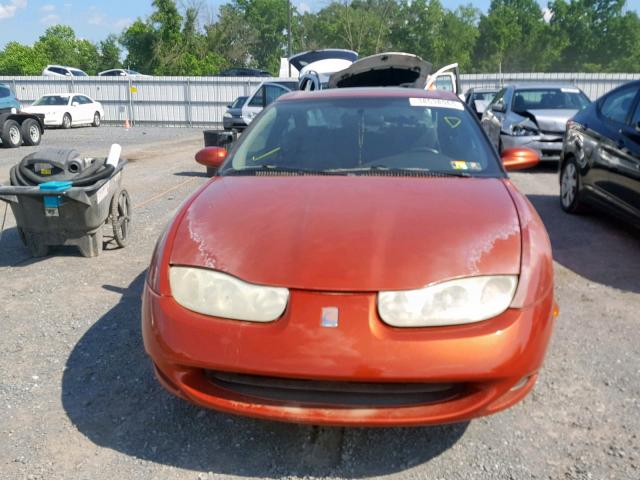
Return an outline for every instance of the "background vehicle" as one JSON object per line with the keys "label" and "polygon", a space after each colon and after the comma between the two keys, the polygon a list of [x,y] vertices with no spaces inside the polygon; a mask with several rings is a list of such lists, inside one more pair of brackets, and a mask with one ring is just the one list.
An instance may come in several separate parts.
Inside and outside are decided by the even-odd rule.
{"label": "background vehicle", "polygon": [[11,90],[9,86],[3,83],[0,83],[0,112],[15,109],[16,111],[22,109],[22,106]]}
{"label": "background vehicle", "polygon": [[252,121],[264,108],[272,103],[282,95],[298,88],[298,82],[294,80],[279,79],[261,83],[252,95],[251,94],[241,109],[243,122],[248,126]]}
{"label": "background vehicle", "polygon": [[560,197],[562,209],[570,213],[577,213],[584,210],[586,204],[603,208],[640,227],[640,81],[634,81],[609,92],[575,115],[568,123],[563,145],[562,157],[560,167]]}
{"label": "background vehicle", "polygon": [[230,68],[222,71],[217,74],[217,76],[239,76],[262,77],[271,77],[272,75],[270,72],[263,70],[251,68],[238,67],[234,68]]}
{"label": "background vehicle", "polygon": [[486,109],[481,120],[482,125],[490,139],[499,152],[512,147],[527,147],[537,152],[542,161],[559,161],[562,149],[562,142],[567,122],[575,113],[589,105],[590,101],[586,95],[576,87],[568,86],[541,84],[543,85],[511,85],[500,90]]}
{"label": "background vehicle", "polygon": [[346,68],[332,74],[325,88],[367,87],[376,86],[396,86],[434,90],[441,90],[456,93],[460,92],[458,69],[458,64],[452,64],[445,67],[432,74],[432,64],[415,55],[402,52],[385,52],[360,59],[354,62]]}
{"label": "background vehicle", "polygon": [[497,88],[471,88],[464,94],[464,100],[471,110],[475,112],[479,119],[481,118],[488,104],[492,101],[499,89]]}
{"label": "background vehicle", "polygon": [[70,94],[63,93],[57,94],[44,95],[30,106],[24,108],[25,112],[44,115],[44,126],[60,126],[65,129],[80,125],[91,125],[95,127],[99,127],[104,116],[103,106],[86,95],[75,93]]}
{"label": "background vehicle", "polygon": [[115,76],[130,77],[128,76],[135,77],[146,77],[150,78],[152,76],[143,74],[132,70],[124,69],[113,69],[104,71],[98,73],[98,76]]}
{"label": "background vehicle", "polygon": [[0,83],[0,140],[3,147],[12,148],[18,147],[23,144],[31,146],[40,144],[44,129],[42,116],[31,114],[21,111],[22,106],[7,84]]}
{"label": "background vehicle", "polygon": [[84,77],[88,76],[85,72],[77,68],[57,65],[49,65],[43,70],[42,74],[43,76],[58,77],[73,77],[71,76],[80,77]]}
{"label": "background vehicle", "polygon": [[289,63],[299,72],[299,89],[309,91],[319,90],[326,87],[330,77],[334,73],[343,70],[351,65],[358,58],[358,54],[354,51],[342,49],[324,49],[304,52],[293,56],[289,59]]}
{"label": "background vehicle", "polygon": [[232,104],[228,105],[227,110],[223,116],[223,128],[226,130],[242,130],[247,126],[242,117],[242,108],[249,97],[245,96],[241,96],[236,98]]}

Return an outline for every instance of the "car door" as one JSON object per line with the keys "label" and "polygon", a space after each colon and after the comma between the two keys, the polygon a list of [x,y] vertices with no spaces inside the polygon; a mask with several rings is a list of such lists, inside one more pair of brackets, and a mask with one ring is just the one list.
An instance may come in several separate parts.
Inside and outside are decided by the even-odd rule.
{"label": "car door", "polygon": [[595,152],[591,154],[593,163],[599,168],[591,168],[592,176],[599,175],[589,182],[597,184],[615,205],[629,213],[640,214],[640,206],[633,197],[633,184],[639,172],[635,173],[638,163],[637,156],[640,152],[640,133],[631,127],[632,117],[636,117],[634,111],[637,101],[639,86],[631,85],[625,88],[615,91],[601,99],[596,106],[597,115],[600,121],[590,129],[596,143]]}
{"label": "car door", "polygon": [[497,149],[499,145],[501,128],[502,123],[506,114],[506,97],[507,89],[505,88],[498,92],[490,104],[486,108],[481,120],[481,124],[491,142]]}
{"label": "car door", "polygon": [[71,100],[70,111],[74,124],[85,123],[87,122],[87,115],[86,108],[81,99],[80,95],[74,95]]}
{"label": "car door", "polygon": [[640,102],[636,94],[635,106],[629,121],[620,128],[617,144],[619,151],[619,160],[610,168],[611,189],[622,207],[634,216],[640,219]]}
{"label": "car door", "polygon": [[90,123],[93,121],[93,117],[96,111],[99,111],[98,105],[89,97],[82,95],[84,96],[80,96],[80,101],[86,116],[87,122]]}
{"label": "car door", "polygon": [[249,125],[252,121],[260,112],[264,108],[265,104],[265,93],[266,85],[262,85],[257,89],[245,104],[242,109],[242,117],[245,123]]}

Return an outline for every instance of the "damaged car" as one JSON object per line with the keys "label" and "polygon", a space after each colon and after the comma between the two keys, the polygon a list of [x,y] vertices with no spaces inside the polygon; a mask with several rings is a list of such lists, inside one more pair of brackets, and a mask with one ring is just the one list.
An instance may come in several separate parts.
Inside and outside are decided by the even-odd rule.
{"label": "damaged car", "polygon": [[579,89],[573,86],[537,85],[510,85],[499,91],[484,112],[481,123],[491,141],[499,152],[514,147],[527,147],[537,152],[541,161],[560,161],[567,121],[590,104],[589,98]]}

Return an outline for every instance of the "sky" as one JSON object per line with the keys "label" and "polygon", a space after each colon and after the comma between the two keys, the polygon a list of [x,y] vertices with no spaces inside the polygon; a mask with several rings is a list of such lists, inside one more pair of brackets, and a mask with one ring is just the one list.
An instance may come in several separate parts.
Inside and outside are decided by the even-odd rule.
{"label": "sky", "polygon": [[[70,25],[75,31],[77,36],[96,42],[103,39],[110,33],[119,33],[138,17],[146,18],[151,12],[151,0],[0,0],[0,49],[9,41],[16,41],[26,44],[34,43],[48,26],[60,23]],[[318,10],[329,1],[293,0],[299,11]],[[469,4],[470,0],[442,0],[443,5],[448,8],[454,8],[462,4]],[[227,2],[223,0],[206,0],[211,11],[215,12],[219,6]],[[636,11],[640,10],[640,0],[627,1],[627,7]],[[473,4],[484,11],[488,8],[490,0],[482,0]],[[188,0],[179,0],[179,4],[183,2],[189,4]],[[547,5],[545,0],[541,5]]]}

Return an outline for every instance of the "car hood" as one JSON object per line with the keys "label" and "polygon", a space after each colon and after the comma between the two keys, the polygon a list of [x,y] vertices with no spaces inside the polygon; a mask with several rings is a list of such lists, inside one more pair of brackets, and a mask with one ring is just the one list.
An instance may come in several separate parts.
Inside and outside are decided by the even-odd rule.
{"label": "car hood", "polygon": [[302,289],[329,291],[368,291],[414,289],[436,282],[463,276],[519,273],[521,243],[518,216],[510,195],[501,179],[303,176],[299,177],[223,177],[215,179],[193,201],[178,226],[170,257],[171,264],[209,268],[228,273],[251,283]]}
{"label": "car hood", "polygon": [[24,108],[23,107],[23,111],[29,113],[37,113],[46,114],[48,113],[59,112],[67,108],[67,106],[28,106]]}
{"label": "car hood", "polygon": [[[527,111],[538,126],[539,129],[543,131],[550,132],[564,133],[567,121],[577,113],[578,109],[533,109]],[[518,113],[517,115],[527,118],[527,115],[522,115]]]}
{"label": "car hood", "polygon": [[403,86],[424,89],[433,66],[416,55],[400,52],[386,52],[363,58],[354,62],[347,68],[331,75],[328,84],[329,88],[388,86]]}

